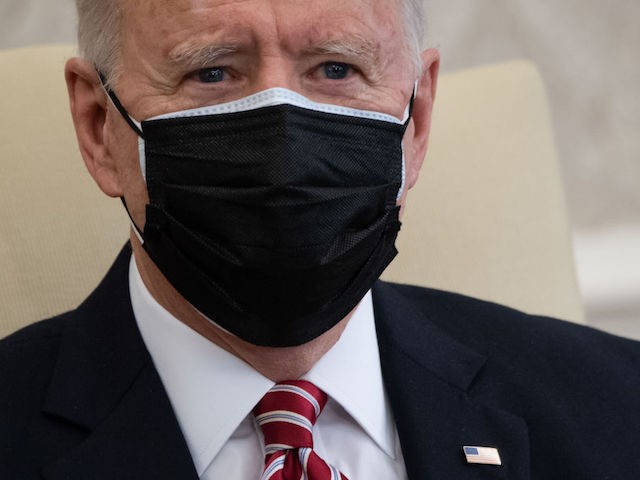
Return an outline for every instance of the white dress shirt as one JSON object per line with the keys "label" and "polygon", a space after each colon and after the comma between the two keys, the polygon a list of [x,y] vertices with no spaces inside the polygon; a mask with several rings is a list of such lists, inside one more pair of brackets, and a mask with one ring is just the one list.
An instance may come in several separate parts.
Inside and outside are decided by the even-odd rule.
{"label": "white dress shirt", "polygon": [[[274,384],[243,361],[209,341],[179,321],[155,301],[146,288],[132,258],[129,272],[130,292],[134,313],[143,339],[166,390],[194,462],[199,478],[206,480],[220,479],[259,480],[264,467],[264,449],[261,432],[251,413],[254,406]],[[396,429],[383,387],[370,291],[359,305],[338,342],[302,378],[312,382],[328,394],[329,399],[313,430],[314,448],[320,457],[334,465],[351,480],[378,478],[387,480],[407,478]]]}

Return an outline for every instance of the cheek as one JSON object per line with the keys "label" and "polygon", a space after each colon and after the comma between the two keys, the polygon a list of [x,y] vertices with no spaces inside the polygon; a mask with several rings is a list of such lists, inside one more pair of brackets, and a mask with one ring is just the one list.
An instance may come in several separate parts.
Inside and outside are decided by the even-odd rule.
{"label": "cheek", "polygon": [[145,207],[148,202],[148,193],[140,165],[138,149],[138,136],[123,122],[116,121],[117,123],[111,131],[109,138],[109,149],[114,160],[119,181],[128,209],[136,224],[140,227],[144,226],[145,214]]}
{"label": "cheek", "polygon": [[418,156],[417,149],[414,143],[414,125],[412,120],[408,127],[402,142],[405,161],[405,188],[404,195],[406,195],[407,190],[413,187],[417,181],[421,165],[423,159]]}
{"label": "cheek", "polygon": [[145,223],[146,213],[146,206],[149,202],[149,198],[147,188],[140,170],[138,163],[137,149],[136,148],[135,159],[135,166],[130,172],[125,180],[124,196],[127,207],[136,225],[142,230]]}

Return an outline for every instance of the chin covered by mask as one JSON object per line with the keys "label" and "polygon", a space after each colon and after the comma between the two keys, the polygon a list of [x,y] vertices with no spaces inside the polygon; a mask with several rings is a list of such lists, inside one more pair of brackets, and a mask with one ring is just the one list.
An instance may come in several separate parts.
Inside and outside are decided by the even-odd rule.
{"label": "chin covered by mask", "polygon": [[341,321],[358,303],[397,253],[394,244],[400,226],[398,200],[404,187],[404,164],[402,142],[410,114],[409,106],[402,121],[387,114],[316,103],[290,90],[274,88],[228,103],[154,117],[139,124],[128,115],[113,92],[109,92],[113,102],[140,137],[140,161],[149,194],[144,231],[140,233],[145,251],[178,292],[209,320],[251,344],[276,347],[301,345],[319,336]]}

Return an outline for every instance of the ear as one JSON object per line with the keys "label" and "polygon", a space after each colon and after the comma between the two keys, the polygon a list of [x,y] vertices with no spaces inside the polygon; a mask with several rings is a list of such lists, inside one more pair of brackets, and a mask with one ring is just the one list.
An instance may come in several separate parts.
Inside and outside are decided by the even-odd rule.
{"label": "ear", "polygon": [[71,113],[81,154],[89,172],[102,191],[108,195],[114,197],[122,196],[123,192],[119,180],[117,166],[105,142],[107,127],[107,96],[101,84],[98,74],[93,66],[88,62],[80,58],[72,58],[65,64],[65,78],[69,96]]}
{"label": "ear", "polygon": [[418,84],[413,106],[412,118],[405,136],[406,181],[409,189],[413,187],[417,181],[420,169],[424,160],[427,150],[431,124],[432,113],[436,92],[440,58],[438,50],[428,49],[422,53],[423,66]]}

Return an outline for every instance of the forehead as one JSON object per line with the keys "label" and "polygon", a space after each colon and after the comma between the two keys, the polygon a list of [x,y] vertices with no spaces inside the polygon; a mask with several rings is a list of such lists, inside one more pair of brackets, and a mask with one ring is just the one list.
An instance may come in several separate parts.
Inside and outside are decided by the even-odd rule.
{"label": "forehead", "polygon": [[391,46],[403,37],[400,10],[400,0],[172,0],[140,0],[123,3],[124,13],[122,27],[126,45],[128,40],[143,48],[152,49],[158,54],[165,57],[170,56],[177,45],[197,47],[201,44],[216,42],[256,45],[268,40],[277,42],[281,48],[294,50],[318,43],[324,43],[345,37],[358,38],[363,45]]}

